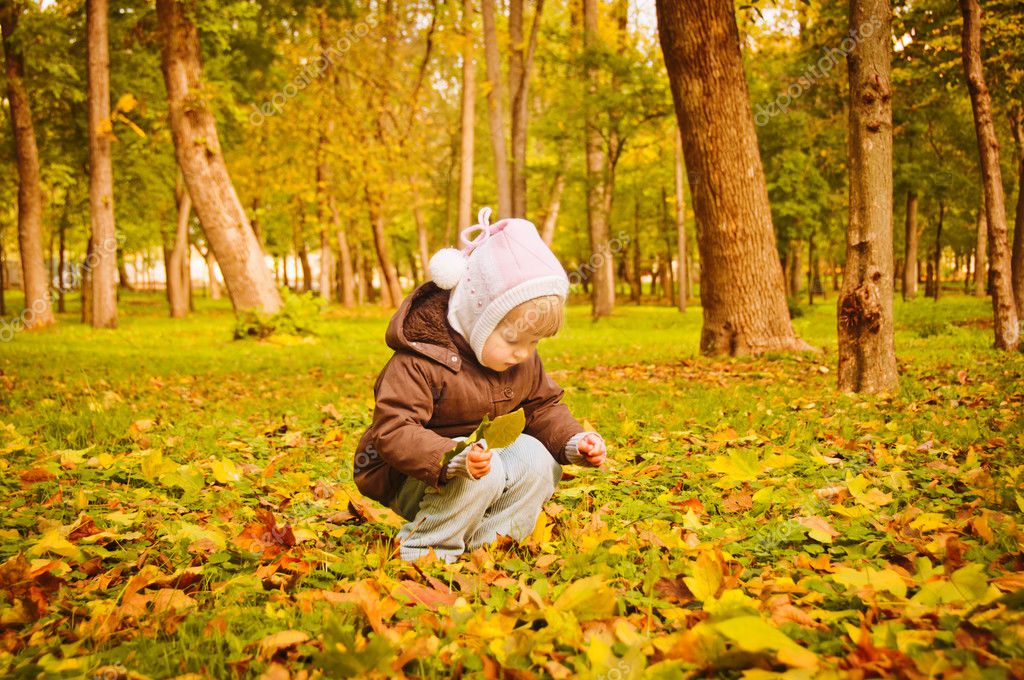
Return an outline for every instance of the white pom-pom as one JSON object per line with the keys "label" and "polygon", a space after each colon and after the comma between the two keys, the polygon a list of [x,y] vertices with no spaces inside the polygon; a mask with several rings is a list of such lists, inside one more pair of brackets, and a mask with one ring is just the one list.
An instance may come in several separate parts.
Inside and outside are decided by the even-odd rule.
{"label": "white pom-pom", "polygon": [[436,253],[430,260],[429,267],[433,282],[442,289],[451,290],[459,283],[465,271],[467,264],[467,258],[462,252],[454,248],[444,248]]}

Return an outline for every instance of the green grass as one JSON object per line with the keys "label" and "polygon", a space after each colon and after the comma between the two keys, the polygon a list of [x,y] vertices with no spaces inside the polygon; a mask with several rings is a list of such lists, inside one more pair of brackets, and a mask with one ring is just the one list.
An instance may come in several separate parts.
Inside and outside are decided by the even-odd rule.
{"label": "green grass", "polygon": [[[0,550],[0,673],[18,677],[136,672],[155,678],[191,672],[216,677],[259,675],[274,662],[335,677],[350,675],[449,677],[456,668],[473,675],[497,664],[538,674],[609,678],[711,673],[737,677],[745,669],[781,670],[796,663],[750,623],[762,619],[814,652],[820,673],[857,668],[915,668],[919,672],[1005,677],[1022,674],[1021,604],[996,600],[1022,586],[1009,577],[1024,570],[1020,549],[1024,475],[1023,358],[993,351],[988,300],[954,296],[896,304],[900,390],[884,398],[836,393],[835,299],[806,306],[794,326],[821,353],[733,360],[699,357],[700,309],[620,306],[614,317],[593,325],[584,306],[571,306],[565,331],[540,346],[547,367],[565,388],[572,411],[608,437],[612,459],[607,470],[571,470],[548,507],[549,527],[521,546],[494,546],[451,566],[433,563],[414,568],[393,557],[397,518],[359,499],[350,475],[355,444],[372,413],[372,382],[390,353],[382,339],[389,312],[376,308],[328,311],[319,341],[290,345],[232,341],[231,305],[199,298],[194,316],[168,320],[161,294],[132,293],[122,298],[119,330],[96,331],[77,323],[77,301],[54,328],[19,335],[0,347],[0,482],[4,496]],[[268,510],[298,533],[284,563],[238,536],[258,529],[257,510]],[[455,605],[407,604],[410,582]],[[288,629],[309,635],[276,648],[266,636]],[[827,540],[797,518],[818,518],[837,533]],[[729,620],[748,627],[750,640],[732,639]],[[882,575],[904,588],[858,583]]]}

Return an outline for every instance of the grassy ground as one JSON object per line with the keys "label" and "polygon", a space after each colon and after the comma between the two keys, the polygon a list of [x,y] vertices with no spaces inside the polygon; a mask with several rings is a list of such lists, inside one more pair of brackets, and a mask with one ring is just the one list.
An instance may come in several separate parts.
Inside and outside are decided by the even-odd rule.
{"label": "grassy ground", "polygon": [[122,301],[121,328],[115,332],[86,329],[69,313],[58,326],[0,344],[0,636],[0,675],[124,677],[291,675],[448,677],[452,674],[612,678],[696,675],[813,677],[856,674],[913,677],[1024,677],[1024,556],[1021,552],[1024,471],[1023,358],[992,351],[988,302],[959,297],[897,305],[897,348],[902,376],[899,394],[876,399],[835,393],[834,298],[801,311],[795,326],[822,354],[725,361],[696,356],[701,311],[629,306],[595,327],[582,306],[571,308],[566,330],[540,348],[574,412],[607,436],[613,458],[605,471],[570,469],[529,542],[481,550],[454,565],[402,563],[393,556],[397,517],[360,498],[351,481],[352,450],[372,411],[372,382],[389,353],[382,340],[388,314],[378,309],[331,310],[316,344],[232,342],[229,305],[198,299],[198,312],[186,320],[167,320],[158,294],[131,294]]}

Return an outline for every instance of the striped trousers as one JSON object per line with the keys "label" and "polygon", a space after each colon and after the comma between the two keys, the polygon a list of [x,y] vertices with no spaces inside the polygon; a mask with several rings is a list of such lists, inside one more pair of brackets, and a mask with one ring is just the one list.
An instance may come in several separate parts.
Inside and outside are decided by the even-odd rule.
{"label": "striped trousers", "polygon": [[531,534],[544,503],[551,497],[562,474],[561,467],[540,441],[524,433],[510,445],[501,449],[492,449],[491,471],[482,478],[474,480],[457,477],[451,479],[441,488],[430,487],[416,479],[408,478],[390,507],[409,521],[398,532],[401,559],[411,561],[426,555],[432,547],[440,559],[451,562],[464,552],[494,541],[499,534],[520,540]]}

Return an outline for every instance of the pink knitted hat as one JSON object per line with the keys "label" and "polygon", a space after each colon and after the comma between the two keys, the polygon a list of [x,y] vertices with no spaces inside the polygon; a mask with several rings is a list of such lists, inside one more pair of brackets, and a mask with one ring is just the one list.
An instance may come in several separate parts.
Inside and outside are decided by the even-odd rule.
{"label": "pink knitted hat", "polygon": [[[509,218],[489,226],[490,208],[483,208],[478,216],[479,223],[462,231],[460,237],[464,247],[461,251],[454,248],[444,248],[431,258],[429,266],[432,279],[440,288],[452,290],[448,308],[448,323],[468,341],[478,360],[482,362],[482,350],[487,339],[507,313],[520,304],[542,296],[557,295],[565,300],[569,286],[568,278],[558,260],[540,237],[534,225],[525,219]],[[469,237],[474,231],[480,232],[474,237]]]}

